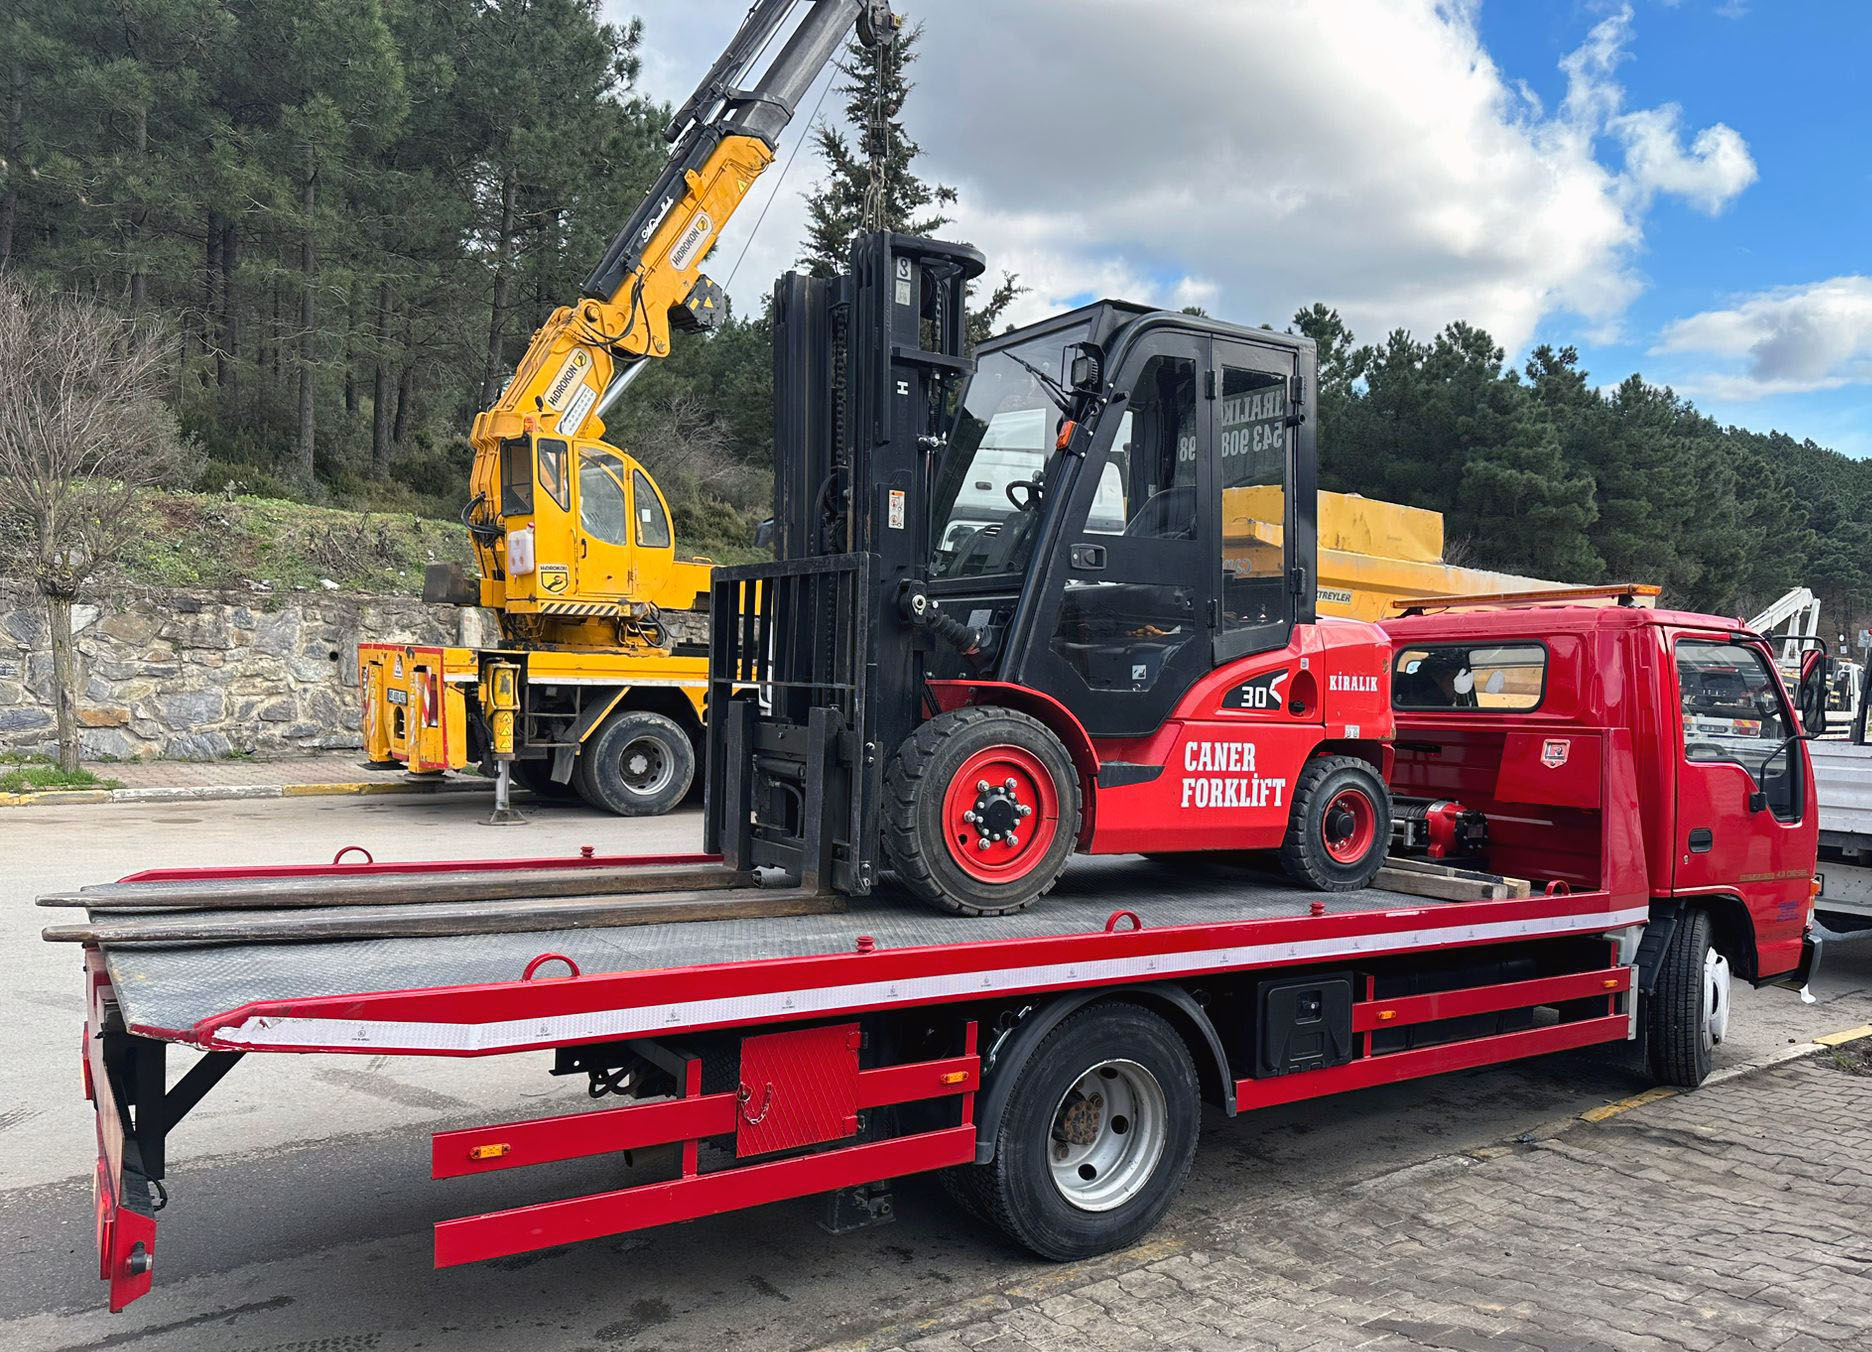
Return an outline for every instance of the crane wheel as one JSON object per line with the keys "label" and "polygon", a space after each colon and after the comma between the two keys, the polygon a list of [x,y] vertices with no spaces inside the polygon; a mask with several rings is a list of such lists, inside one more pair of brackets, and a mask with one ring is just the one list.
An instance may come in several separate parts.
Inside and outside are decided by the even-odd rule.
{"label": "crane wheel", "polygon": [[695,773],[695,752],[687,732],[672,719],[651,711],[622,709],[613,712],[579,750],[572,778],[580,796],[590,805],[622,816],[655,816],[669,812],[687,794]]}
{"label": "crane wheel", "polygon": [[1022,909],[1053,887],[1075,847],[1082,813],[1082,793],[1076,768],[1061,742],[1037,719],[1003,707],[970,707],[942,713],[927,721],[900,747],[885,773],[883,849],[906,888],[939,908],[967,915],[1003,915]]}
{"label": "crane wheel", "polygon": [[1321,756],[1307,762],[1292,794],[1288,829],[1279,853],[1283,869],[1293,881],[1320,891],[1348,891],[1368,886],[1382,865],[1391,841],[1391,798],[1382,778],[1368,762],[1349,756]]}

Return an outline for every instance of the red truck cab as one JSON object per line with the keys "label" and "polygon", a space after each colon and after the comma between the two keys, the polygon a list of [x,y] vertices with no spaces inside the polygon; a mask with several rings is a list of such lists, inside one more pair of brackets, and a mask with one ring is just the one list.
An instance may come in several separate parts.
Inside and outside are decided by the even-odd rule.
{"label": "red truck cab", "polygon": [[1764,640],[1733,620],[1640,605],[1656,589],[1624,588],[1533,598],[1424,602],[1384,625],[1393,645],[1393,699],[1398,725],[1393,791],[1402,801],[1454,802],[1487,822],[1475,835],[1487,870],[1576,889],[1607,886],[1600,842],[1605,813],[1628,810],[1602,801],[1601,770],[1611,747],[1632,767],[1637,831],[1605,833],[1626,841],[1618,871],[1646,879],[1656,943],[1680,916],[1705,915],[1714,951],[1712,985],[1733,973],[1757,984],[1806,977],[1811,959],[1810,922],[1818,836],[1813,771],[1794,708]]}

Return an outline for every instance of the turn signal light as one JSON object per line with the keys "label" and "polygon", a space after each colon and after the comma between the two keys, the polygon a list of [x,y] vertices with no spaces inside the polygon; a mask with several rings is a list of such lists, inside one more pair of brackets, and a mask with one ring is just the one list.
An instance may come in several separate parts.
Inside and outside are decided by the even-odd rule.
{"label": "turn signal light", "polygon": [[504,1142],[497,1142],[471,1147],[468,1152],[468,1157],[475,1161],[482,1161],[499,1158],[511,1153],[511,1144]]}
{"label": "turn signal light", "polygon": [[1061,422],[1056,440],[1056,450],[1062,451],[1066,450],[1076,429],[1076,422],[1069,420]]}
{"label": "turn signal light", "polygon": [[1618,988],[1620,984],[1619,978],[1607,978],[1602,980],[1602,988],[1609,990],[1613,990]]}
{"label": "turn signal light", "polygon": [[939,1083],[946,1085],[965,1083],[969,1077],[968,1071],[954,1071],[942,1074],[939,1078]]}
{"label": "turn signal light", "polygon": [[1392,1009],[1377,1011],[1376,1018],[1380,1021],[1389,1021],[1394,1020],[1397,1016],[1397,1012]]}
{"label": "turn signal light", "polygon": [[1810,879],[1810,900],[1818,897],[1822,893],[1823,887],[1823,882],[1821,877],[1817,875]]}

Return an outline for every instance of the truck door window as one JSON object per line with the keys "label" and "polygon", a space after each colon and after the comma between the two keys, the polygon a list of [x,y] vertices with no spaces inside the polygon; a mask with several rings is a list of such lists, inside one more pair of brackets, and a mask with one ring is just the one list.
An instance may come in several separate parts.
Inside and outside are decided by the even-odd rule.
{"label": "truck door window", "polygon": [[628,545],[630,538],[621,460],[609,453],[588,448],[581,450],[579,460],[579,511],[581,528],[599,542],[614,545]]}
{"label": "truck door window", "polygon": [[1222,488],[1223,624],[1225,628],[1252,628],[1288,619],[1284,550],[1290,433],[1287,424],[1287,378],[1278,372],[1244,369],[1221,364],[1218,418],[1218,468]]}
{"label": "truck door window", "polygon": [[1798,771],[1802,763],[1792,748],[1777,750],[1796,731],[1776,679],[1764,656],[1752,647],[1714,640],[1680,639],[1676,645],[1685,758],[1694,763],[1726,762],[1741,765],[1765,794],[1777,819],[1799,820]]}
{"label": "truck door window", "polygon": [[670,526],[661,501],[648,477],[640,470],[633,470],[632,487],[637,523],[637,544],[649,548],[669,548],[671,544]]}

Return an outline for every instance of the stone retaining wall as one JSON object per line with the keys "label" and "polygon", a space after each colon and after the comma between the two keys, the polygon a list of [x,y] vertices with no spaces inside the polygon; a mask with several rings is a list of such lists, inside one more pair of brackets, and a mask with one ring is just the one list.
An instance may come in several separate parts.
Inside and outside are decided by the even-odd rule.
{"label": "stone retaining wall", "polygon": [[[79,708],[85,757],[101,759],[166,758],[213,759],[239,753],[275,753],[360,746],[354,649],[361,638],[428,643],[485,643],[496,635],[489,615],[477,610],[427,605],[413,598],[359,596],[327,592],[261,594],[115,590],[105,602],[75,606],[74,620],[82,680]],[[49,754],[55,750],[51,660],[44,605],[33,591],[0,582],[0,751]]]}

